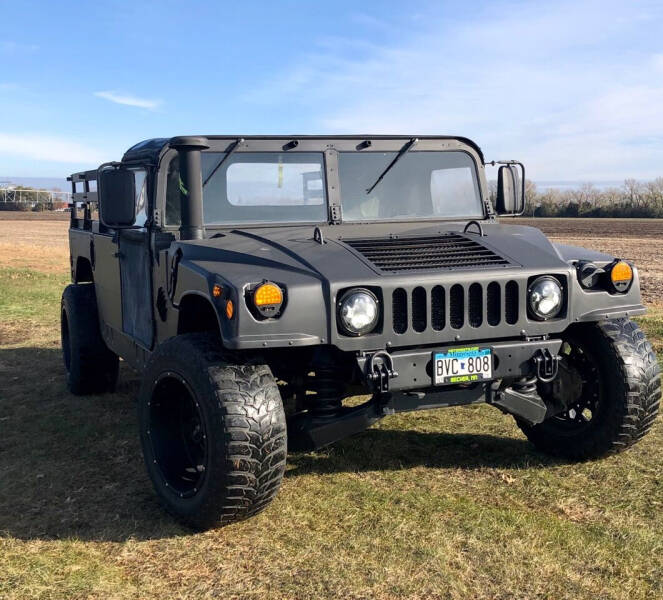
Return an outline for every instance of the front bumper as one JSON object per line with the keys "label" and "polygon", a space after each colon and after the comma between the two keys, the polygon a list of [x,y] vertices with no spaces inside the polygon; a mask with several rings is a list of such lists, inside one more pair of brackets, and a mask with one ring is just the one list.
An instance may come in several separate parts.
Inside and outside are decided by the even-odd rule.
{"label": "front bumper", "polygon": [[[367,391],[373,392],[373,398],[361,405],[353,407],[344,407],[333,418],[317,418],[306,412],[300,413],[289,421],[289,448],[296,450],[308,450],[319,448],[364,430],[385,416],[394,413],[480,403],[491,399],[491,382],[502,379],[511,380],[535,374],[537,369],[536,355],[557,356],[562,343],[560,339],[494,342],[478,345],[491,348],[493,359],[493,378],[472,384],[432,386],[432,371],[433,349],[404,350],[388,354],[384,351],[363,354],[357,357],[357,365],[363,374]],[[399,373],[396,377],[371,378],[372,370],[377,368]],[[441,345],[434,351],[444,350]]]}
{"label": "front bumper", "polygon": [[[387,353],[364,353],[357,356],[357,365],[363,376],[366,386],[375,391],[384,392],[384,376],[381,383],[379,376],[375,376],[376,369],[395,372],[396,376],[388,377],[388,392],[419,390],[437,394],[454,388],[454,386],[433,386],[433,354],[448,348],[459,347],[459,343],[433,348],[404,350]],[[493,360],[492,378],[481,382],[501,379],[514,380],[529,376],[535,373],[535,357],[542,352],[547,352],[553,356],[557,355],[562,343],[561,339],[547,339],[543,340],[490,342],[477,342],[476,345],[491,349]],[[382,385],[381,389],[375,388]],[[391,365],[385,364],[390,361]]]}

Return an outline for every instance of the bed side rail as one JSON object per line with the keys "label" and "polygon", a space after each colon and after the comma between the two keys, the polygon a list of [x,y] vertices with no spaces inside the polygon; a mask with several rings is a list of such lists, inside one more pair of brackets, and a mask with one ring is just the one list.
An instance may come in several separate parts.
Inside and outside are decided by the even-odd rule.
{"label": "bed side rail", "polygon": [[69,204],[70,212],[70,228],[91,230],[94,219],[94,213],[98,213],[98,198],[96,186],[98,170],[94,170],[84,171],[72,174],[66,179],[71,182],[72,190],[71,203]]}

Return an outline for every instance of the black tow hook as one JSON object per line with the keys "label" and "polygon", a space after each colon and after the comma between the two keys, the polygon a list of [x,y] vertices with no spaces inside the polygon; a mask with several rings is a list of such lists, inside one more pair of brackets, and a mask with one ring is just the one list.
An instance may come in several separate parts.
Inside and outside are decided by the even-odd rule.
{"label": "black tow hook", "polygon": [[389,379],[398,377],[398,373],[394,370],[392,357],[386,351],[382,350],[374,353],[370,356],[367,366],[367,379],[373,383],[376,391],[380,393],[388,392],[389,387]]}
{"label": "black tow hook", "polygon": [[560,358],[558,355],[553,355],[548,348],[544,348],[538,350],[533,358],[536,370],[536,373],[538,380],[544,383],[548,383],[556,378],[558,371],[558,365]]}

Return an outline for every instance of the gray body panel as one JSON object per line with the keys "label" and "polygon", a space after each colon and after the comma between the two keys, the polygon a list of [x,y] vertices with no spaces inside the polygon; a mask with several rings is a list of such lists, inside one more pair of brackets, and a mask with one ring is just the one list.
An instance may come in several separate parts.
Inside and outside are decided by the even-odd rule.
{"label": "gray body panel", "polygon": [[[344,225],[321,227],[326,244],[319,244],[313,238],[313,228],[304,226],[271,228],[232,229],[219,238],[174,244],[184,255],[179,269],[192,272],[178,286],[178,298],[193,290],[209,294],[211,282],[217,279],[240,291],[250,284],[267,279],[285,286],[288,291],[287,305],[280,320],[256,321],[243,301],[237,301],[238,313],[231,327],[223,328],[224,344],[234,349],[317,344],[331,344],[345,351],[456,343],[462,341],[561,334],[573,321],[595,320],[639,313],[642,309],[637,279],[628,293],[617,296],[604,291],[585,291],[577,281],[574,266],[562,258],[557,249],[537,228],[492,223],[484,224],[484,235],[479,242],[511,259],[512,264],[506,267],[475,270],[420,271],[413,273],[383,274],[342,240],[356,237],[425,236],[462,231],[466,223],[444,223],[424,225],[386,224]],[[469,323],[467,301],[463,327],[457,328],[447,326],[438,332],[429,327],[418,333],[410,327],[400,335],[388,326],[393,320],[391,300],[394,289],[403,288],[410,299],[414,288],[422,287],[428,292],[438,284],[447,290],[459,283],[467,296],[470,285],[497,282],[503,287],[509,281],[518,282],[519,306],[518,319],[513,323],[502,322],[495,326],[488,325],[485,311],[482,326],[474,327]],[[335,306],[340,290],[361,286],[380,290],[383,301],[383,326],[380,332],[359,337],[349,337],[338,333]],[[567,281],[568,301],[565,315],[549,321],[537,321],[527,316],[527,281],[542,274],[559,276]],[[450,322],[447,303],[446,324]],[[590,253],[591,259],[596,260],[596,253]],[[613,258],[602,255],[608,263]]]}
{"label": "gray body panel", "polygon": [[[143,244],[136,238],[137,232],[114,232],[94,221],[73,216],[70,234],[72,277],[76,282],[78,259],[89,261],[96,289],[102,333],[109,347],[138,369],[142,368],[155,346],[179,332],[180,310],[187,298],[196,297],[211,305],[224,347],[235,350],[284,349],[329,345],[354,356],[364,351],[426,349],[473,341],[496,342],[559,335],[574,323],[643,313],[637,274],[627,294],[583,290],[577,280],[575,262],[587,259],[606,266],[614,258],[589,250],[551,243],[538,229],[497,222],[489,200],[481,149],[466,138],[420,136],[418,150],[462,150],[474,159],[485,213],[481,223],[484,235],[478,235],[476,226],[464,235],[506,259],[508,264],[475,269],[398,272],[383,272],[345,241],[361,238],[440,236],[463,232],[468,221],[422,221],[342,224],[333,221],[322,223],[237,226],[230,224],[207,227],[202,240],[180,240],[178,228],[164,224],[167,163],[175,154],[167,139],[147,141],[127,151],[122,163],[147,169],[149,182],[149,216]],[[279,151],[293,138],[300,142],[295,152],[324,151],[329,209],[340,204],[337,152],[355,150],[361,140],[372,139],[371,151],[397,151],[410,136],[247,136],[237,152]],[[376,332],[356,338],[341,334],[336,322],[336,302],[342,289],[361,286],[377,291],[381,301],[382,321]],[[557,276],[565,285],[566,305],[559,317],[545,322],[531,319],[526,311],[528,281],[543,274]],[[432,328],[430,301],[433,288],[442,287],[448,299],[452,287],[459,285],[466,300],[475,284],[480,285],[482,301],[481,325],[471,325],[469,302],[465,302],[461,327],[452,327],[449,301],[445,307],[444,328]],[[245,289],[264,280],[274,281],[286,290],[285,306],[279,319],[256,320],[246,304]],[[407,299],[407,328],[401,333],[395,332],[393,293],[402,288]],[[499,288],[502,314],[497,325],[489,324],[487,289],[493,281]],[[415,290],[426,299],[426,325],[418,332],[412,325],[412,301]],[[503,312],[506,304],[505,289],[509,281],[517,284],[518,318],[508,323]],[[210,150],[225,151],[239,136],[207,136]],[[225,300],[231,298],[236,310],[232,320],[225,317]],[[211,292],[215,283],[224,287],[223,299],[215,299]],[[94,178],[94,172],[72,175],[73,182]],[[314,240],[314,227],[320,228],[325,244]]]}

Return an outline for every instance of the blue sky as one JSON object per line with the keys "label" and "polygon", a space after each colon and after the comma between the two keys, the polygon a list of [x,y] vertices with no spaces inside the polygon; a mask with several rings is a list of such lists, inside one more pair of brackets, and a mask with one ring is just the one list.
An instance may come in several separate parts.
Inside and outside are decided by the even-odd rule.
{"label": "blue sky", "polygon": [[489,159],[520,158],[534,180],[617,180],[629,177],[648,179],[663,175],[663,3],[650,1],[464,2],[252,2],[142,1],[68,2],[0,0],[0,175],[59,176],[121,157],[122,151],[140,139],[190,133],[249,134],[310,133],[406,133],[466,135],[478,141]]}

